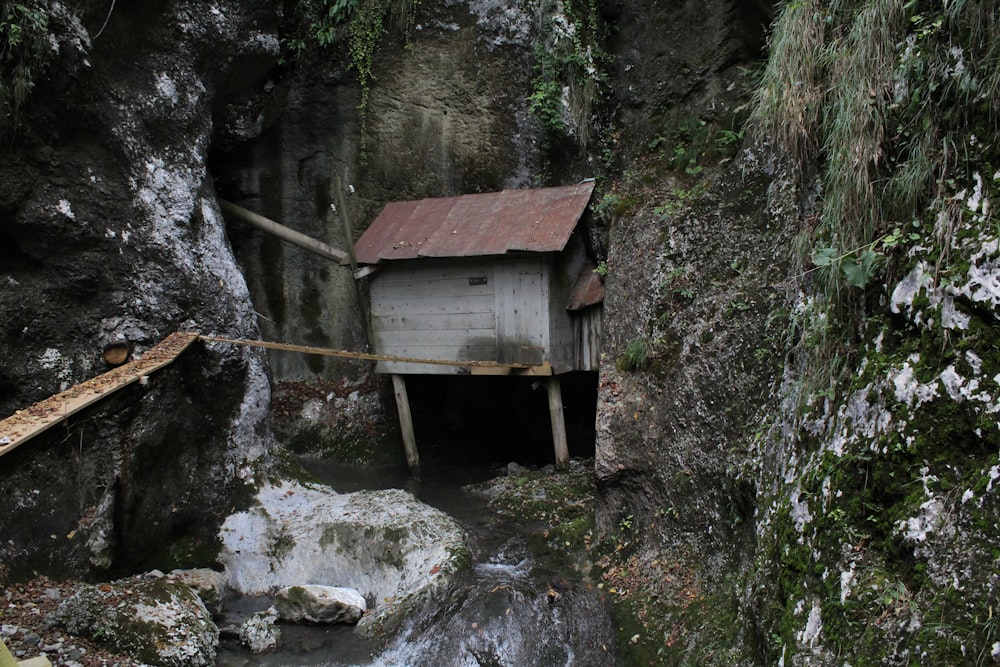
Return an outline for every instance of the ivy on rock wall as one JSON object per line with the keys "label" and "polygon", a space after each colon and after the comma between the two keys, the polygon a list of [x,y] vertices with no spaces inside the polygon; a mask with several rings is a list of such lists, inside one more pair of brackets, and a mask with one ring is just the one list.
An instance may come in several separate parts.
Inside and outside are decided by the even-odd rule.
{"label": "ivy on rock wall", "polygon": [[309,47],[327,48],[342,43],[347,44],[351,65],[356,72],[361,91],[361,97],[358,107],[361,114],[361,152],[363,157],[366,152],[366,114],[371,83],[374,79],[373,61],[387,32],[389,23],[394,19],[405,33],[410,29],[413,17],[414,0],[302,0],[295,4],[292,14],[291,24],[283,41],[285,50],[296,57]]}
{"label": "ivy on rock wall", "polygon": [[535,67],[536,75],[529,101],[529,109],[549,142],[557,142],[564,137],[572,137],[582,152],[586,152],[594,131],[594,108],[598,100],[605,77],[602,68],[607,56],[599,47],[600,23],[595,0],[584,3],[556,0],[541,0],[537,8],[539,32],[535,42]]}
{"label": "ivy on rock wall", "polygon": [[36,0],[27,0],[23,2],[11,2],[4,0],[0,5],[0,137],[8,137],[17,127],[20,122],[20,111],[35,83],[35,79],[48,61],[47,52],[51,53],[48,30],[49,14],[46,3]]}

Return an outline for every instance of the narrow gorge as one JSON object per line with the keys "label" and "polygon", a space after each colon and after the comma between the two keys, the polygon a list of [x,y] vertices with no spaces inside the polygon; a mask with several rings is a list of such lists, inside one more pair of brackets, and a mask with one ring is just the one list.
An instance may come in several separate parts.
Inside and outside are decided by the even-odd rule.
{"label": "narrow gorge", "polygon": [[[0,416],[35,420],[31,405],[145,356],[175,331],[201,335],[170,363],[70,415],[14,449],[14,430],[0,432],[0,637],[19,660],[45,654],[53,665],[266,665],[982,665],[999,663],[1000,459],[1000,226],[994,203],[1000,189],[1000,11],[992,0],[653,0],[168,0],[157,3],[28,0],[0,3]],[[374,353],[371,271],[352,265],[351,250],[388,203],[502,193],[508,196],[592,183],[572,236],[574,284],[552,283],[552,295],[586,284],[594,289],[579,307],[602,313],[597,365],[563,373],[559,398],[516,354],[539,353],[525,342],[501,361],[508,376],[410,374],[405,381],[422,474],[408,472],[397,385],[370,359],[316,352]],[[302,626],[270,603],[277,590],[316,585],[347,586],[350,627]],[[224,201],[346,253],[336,262],[261,230]],[[150,617],[185,619],[163,642],[123,628],[155,606]],[[569,461],[552,452],[556,408],[564,415]],[[463,287],[493,287],[495,274],[477,273]],[[281,343],[294,350],[231,344],[231,340]],[[401,235],[386,247],[405,253],[411,241]]]}

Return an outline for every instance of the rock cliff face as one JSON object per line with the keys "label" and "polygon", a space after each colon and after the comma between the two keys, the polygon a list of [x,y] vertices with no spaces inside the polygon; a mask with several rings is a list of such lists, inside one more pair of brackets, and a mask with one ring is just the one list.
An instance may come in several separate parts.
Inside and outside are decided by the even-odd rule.
{"label": "rock cliff face", "polygon": [[[22,122],[0,165],[0,233],[4,289],[0,295],[4,334],[0,338],[0,410],[8,414],[106,369],[100,353],[107,343],[125,341],[136,355],[177,329],[234,336],[257,336],[250,293],[233,257],[206,164],[216,122],[225,118],[233,79],[255,80],[277,56],[276,17],[263,4],[217,3],[208,11],[199,3],[175,2],[148,6],[118,6],[98,36],[107,8],[101,3],[53,4],[49,24],[51,51],[35,70],[35,88],[21,112]],[[212,530],[203,519],[232,506],[233,494],[249,481],[267,452],[269,390],[265,360],[256,352],[217,345],[201,345],[143,387],[130,388],[73,423],[20,448],[3,460],[0,487],[4,502],[2,564],[19,571],[81,563],[100,570],[154,557],[168,564],[211,549]]]}
{"label": "rock cliff face", "polygon": [[[710,166],[686,157],[699,125],[669,139],[682,164],[655,155],[632,163],[640,178],[623,178],[604,200],[613,217],[608,265],[607,341],[600,402],[597,470],[604,496],[598,514],[605,535],[617,544],[604,576],[621,594],[617,606],[626,633],[635,632],[628,663],[771,664],[985,664],[1000,658],[992,612],[997,600],[995,570],[997,449],[995,337],[996,217],[989,204],[998,192],[997,147],[980,137],[996,124],[997,41],[982,31],[996,24],[996,9],[974,4],[944,9],[923,4],[858,6],[842,13],[830,3],[789,3],[776,25],[765,75],[755,101],[755,132],[733,164]],[[675,170],[673,183],[655,171],[665,163]]]}

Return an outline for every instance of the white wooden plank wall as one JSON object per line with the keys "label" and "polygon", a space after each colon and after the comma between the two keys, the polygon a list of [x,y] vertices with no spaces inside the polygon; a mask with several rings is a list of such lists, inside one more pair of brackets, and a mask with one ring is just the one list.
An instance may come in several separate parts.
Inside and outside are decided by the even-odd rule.
{"label": "white wooden plank wall", "polygon": [[[386,267],[371,283],[372,329],[377,352],[411,358],[454,360],[486,360],[504,363],[551,363],[555,372],[597,369],[600,340],[600,308],[595,313],[583,312],[571,314],[565,310],[567,278],[552,276],[550,257],[530,256],[518,258],[404,262]],[[463,368],[402,362],[379,362],[377,369],[381,372],[433,374],[465,372]]]}
{"label": "white wooden plank wall", "polygon": [[505,260],[495,266],[496,292],[496,325],[499,361],[503,363],[540,363],[548,360],[547,348],[548,340],[548,283],[543,278],[543,262],[535,256],[513,260]]}
{"label": "white wooden plank wall", "polygon": [[577,329],[572,315],[566,310],[575,281],[586,258],[586,251],[578,234],[574,234],[563,254],[555,259],[550,280],[549,318],[550,344],[554,372],[558,373],[578,369],[576,354],[577,350],[575,337]]}
{"label": "white wooden plank wall", "polygon": [[[378,353],[417,358],[453,360],[494,360],[496,356],[495,331],[495,284],[493,267],[486,261],[452,261],[446,262],[408,262],[390,266],[374,279],[371,286],[372,320],[375,347]],[[458,370],[452,367],[391,362],[381,362],[377,369],[384,372],[429,373],[452,373]]]}
{"label": "white wooden plank wall", "polygon": [[575,365],[578,370],[598,371],[600,363],[600,350],[602,333],[603,315],[602,309],[598,306],[593,306],[577,313],[574,318],[575,322],[577,343]]}

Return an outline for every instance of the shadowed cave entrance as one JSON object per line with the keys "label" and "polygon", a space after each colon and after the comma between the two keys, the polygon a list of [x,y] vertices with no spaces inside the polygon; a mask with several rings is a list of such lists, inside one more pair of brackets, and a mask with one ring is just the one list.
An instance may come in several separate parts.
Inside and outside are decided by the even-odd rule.
{"label": "shadowed cave entrance", "polygon": [[[449,375],[407,375],[406,379],[416,438],[422,462],[433,465],[503,465],[512,461],[525,465],[543,466],[554,462],[552,433],[544,378],[534,377]],[[595,427],[598,373],[580,371],[560,375],[570,457],[592,457],[595,451]]]}

